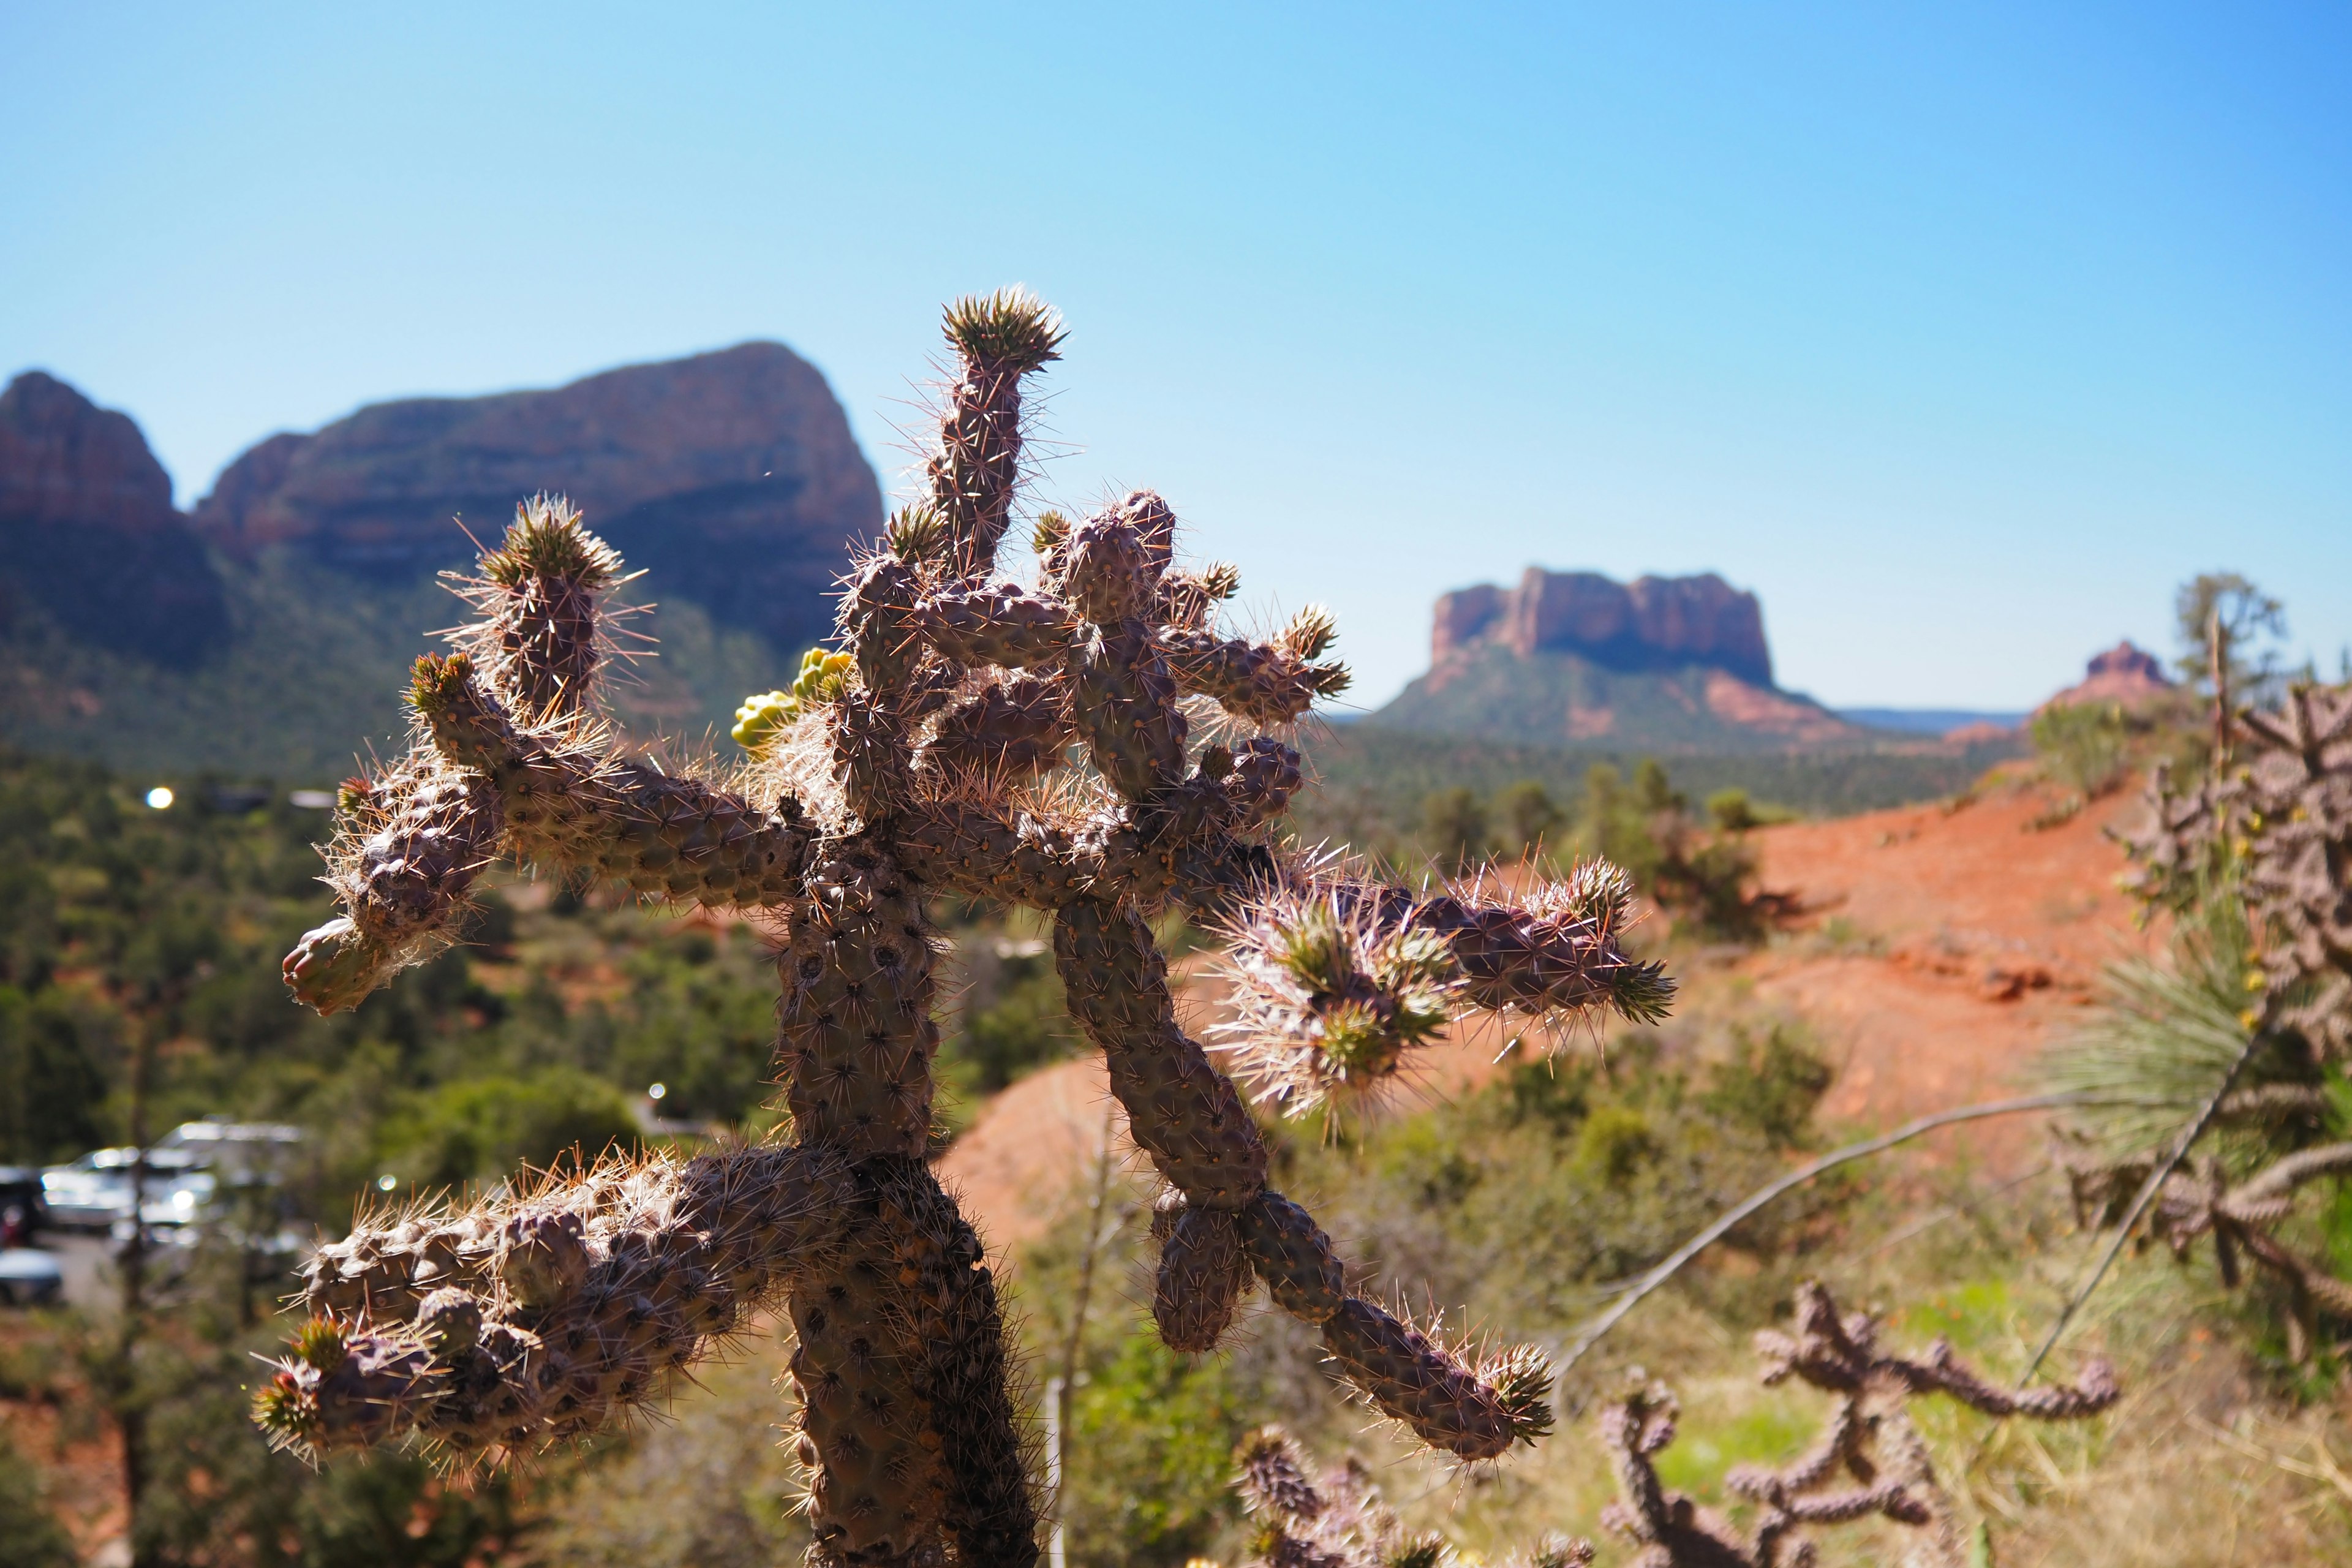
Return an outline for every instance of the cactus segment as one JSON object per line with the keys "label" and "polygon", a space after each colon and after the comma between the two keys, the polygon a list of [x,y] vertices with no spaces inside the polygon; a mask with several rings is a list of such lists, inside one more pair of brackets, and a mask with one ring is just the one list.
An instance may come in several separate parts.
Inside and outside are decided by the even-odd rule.
{"label": "cactus segment", "polygon": [[1098,771],[1129,801],[1140,801],[1183,777],[1188,725],[1176,705],[1177,689],[1147,630],[1138,622],[1098,631],[1080,645],[1075,662],[1072,701],[1078,730]]}
{"label": "cactus segment", "polygon": [[966,1563],[1024,1568],[1035,1559],[1036,1501],[1029,1485],[1025,1447],[1014,1408],[1013,1356],[993,1282],[978,1237],[923,1161],[872,1162],[884,1234],[898,1268],[908,1334],[917,1350],[916,1391],[930,1408],[948,1481],[946,1521]]}
{"label": "cactus segment", "polygon": [[1328,1321],[1347,1300],[1343,1269],[1325,1234],[1304,1208],[1279,1194],[1265,1192],[1242,1213],[1242,1231],[1250,1264],[1264,1280],[1276,1305],[1300,1321],[1318,1326]]}
{"label": "cactus segment", "polygon": [[1549,1370],[1538,1352],[1522,1348],[1503,1366],[1485,1376],[1419,1330],[1394,1318],[1370,1303],[1351,1297],[1322,1326],[1325,1343],[1334,1361],[1383,1413],[1401,1422],[1426,1443],[1473,1461],[1499,1458],[1517,1443],[1532,1443],[1551,1428],[1553,1413],[1544,1396],[1549,1384]]}
{"label": "cactus segment", "polygon": [[619,555],[581,524],[579,512],[566,499],[542,494],[520,504],[499,546],[481,556],[478,579],[458,579],[458,590],[483,616],[479,622],[451,635],[456,649],[468,655],[510,710],[532,724],[577,714],[586,707],[605,654],[603,639],[604,600],[625,580]]}
{"label": "cactus segment", "polygon": [[947,710],[916,762],[916,769],[947,775],[980,773],[1000,782],[1017,779],[1059,763],[1073,737],[1067,709],[1067,689],[1061,682],[1020,673],[992,684]]}
{"label": "cactus segment", "polygon": [[1034,596],[1010,584],[950,589],[922,601],[916,620],[925,639],[944,658],[961,665],[1024,669],[1054,661],[1068,651],[1073,631],[1066,611],[1056,601]]}
{"label": "cactus segment", "polygon": [[[1407,1532],[1394,1511],[1385,1504],[1364,1466],[1351,1459],[1312,1479],[1303,1451],[1280,1427],[1268,1426],[1246,1436],[1234,1452],[1237,1483],[1245,1508],[1258,1525],[1249,1568],[1442,1568],[1456,1560],[1450,1545],[1438,1534]],[[1530,1559],[1507,1559],[1506,1568],[1588,1568],[1592,1557],[1589,1544],[1549,1536]]]}
{"label": "cactus segment", "polygon": [[1251,1201],[1263,1189],[1268,1152],[1237,1091],[1177,1025],[1164,963],[1146,923],[1130,909],[1084,899],[1061,910],[1055,929],[1055,957],[1072,1016],[1105,1054],[1114,1094],[1129,1114],[1132,1135],[1165,1178],[1201,1207],[1236,1208]]}
{"label": "cactus segment", "polygon": [[428,654],[417,663],[416,702],[434,743],[452,763],[486,773],[502,805],[510,845],[521,855],[627,884],[641,894],[719,905],[773,903],[790,896],[796,886],[811,834],[791,802],[782,813],[762,813],[735,795],[601,750],[593,734],[520,731],[470,676],[469,661],[461,654],[443,660]]}
{"label": "cactus segment", "polygon": [[939,1046],[939,1028],[931,1016],[935,935],[926,920],[919,889],[872,839],[855,838],[828,845],[807,878],[806,897],[791,906],[787,942],[777,961],[783,984],[778,1061],[788,1078],[786,1095],[799,1136],[845,1150],[855,1159],[884,1154],[919,1158],[929,1137],[932,1085],[929,1066]]}
{"label": "cactus segment", "polygon": [[1331,895],[1352,919],[1359,905],[1370,906],[1380,924],[1410,925],[1444,937],[1463,973],[1462,1001],[1470,1008],[1565,1018],[1607,1008],[1635,1023],[1655,1022],[1670,1008],[1675,987],[1660,963],[1637,962],[1625,954],[1618,937],[1632,921],[1633,889],[1622,871],[1603,862],[1579,865],[1565,880],[1539,885],[1517,903],[1504,901],[1477,888],[1431,897],[1403,889],[1342,881],[1331,884]]}
{"label": "cactus segment", "polygon": [[1254,1277],[1233,1211],[1191,1207],[1181,1192],[1171,1188],[1159,1202],[1150,1228],[1160,1247],[1152,1311],[1163,1344],[1179,1352],[1197,1353],[1216,1350]]}
{"label": "cactus segment", "polygon": [[869,1181],[862,1181],[854,1239],[840,1265],[789,1298],[796,1342],[787,1367],[800,1399],[798,1456],[807,1477],[813,1563],[859,1567],[917,1563],[937,1547],[948,1506],[949,1480],[941,1459],[942,1437],[918,1385],[919,1352],[907,1330],[899,1265],[873,1215],[877,1203]]}
{"label": "cactus segment", "polygon": [[959,300],[946,310],[944,327],[960,360],[958,377],[949,388],[938,443],[926,466],[933,503],[945,520],[952,544],[950,563],[955,575],[982,577],[992,571],[1019,479],[1023,448],[1021,380],[1056,358],[1066,333],[1057,312],[1018,289]]}
{"label": "cactus segment", "polygon": [[917,603],[921,589],[916,570],[887,553],[870,560],[854,579],[838,609],[841,632],[851,644],[861,682],[867,693],[898,693],[921,657]]}
{"label": "cactus segment", "polygon": [[1451,1021],[1463,980],[1449,945],[1438,933],[1413,926],[1383,924],[1372,908],[1319,893],[1279,892],[1253,907],[1231,931],[1227,976],[1237,1016],[1216,1028],[1241,1077],[1290,1117],[1303,1116],[1328,1103],[1349,1109],[1363,1106],[1404,1068],[1409,1052],[1433,1040]]}
{"label": "cactus segment", "polygon": [[503,826],[499,800],[483,781],[428,759],[405,761],[382,780],[350,780],[338,795],[338,833],[329,850],[329,883],[341,897],[347,914],[307,933],[281,967],[298,999],[325,1015],[350,1008],[403,968],[430,956],[453,942],[469,904],[472,883],[495,853]]}
{"label": "cactus segment", "polygon": [[1120,508],[1091,518],[1073,530],[1060,549],[1063,595],[1082,616],[1107,630],[1143,617],[1155,605],[1159,574],[1168,562],[1165,545],[1156,546]]}
{"label": "cactus segment", "polygon": [[823,1147],[743,1148],[678,1163],[616,1158],[520,1195],[502,1194],[462,1211],[426,1210],[362,1219],[344,1240],[321,1247],[306,1266],[305,1301],[317,1317],[278,1366],[267,1418],[274,1436],[314,1450],[376,1443],[405,1433],[459,1455],[524,1448],[598,1429],[615,1407],[640,1403],[793,1279],[828,1260],[848,1176],[841,1156]]}
{"label": "cactus segment", "polygon": [[1230,713],[1254,722],[1276,725],[1295,722],[1319,699],[1335,696],[1348,689],[1352,678],[1344,664],[1315,663],[1285,646],[1221,638],[1202,628],[1164,633],[1161,641],[1170,671],[1180,688],[1213,698]]}

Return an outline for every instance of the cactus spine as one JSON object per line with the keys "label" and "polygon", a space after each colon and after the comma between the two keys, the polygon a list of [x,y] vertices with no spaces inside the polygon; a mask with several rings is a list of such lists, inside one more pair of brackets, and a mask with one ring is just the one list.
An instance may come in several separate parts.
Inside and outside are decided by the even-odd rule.
{"label": "cactus spine", "polygon": [[331,862],[345,914],[306,937],[285,968],[299,998],[332,1012],[449,939],[478,870],[497,854],[664,900],[772,910],[784,924],[778,1058],[793,1142],[687,1161],[624,1163],[465,1210],[367,1218],[312,1279],[319,1324],[293,1350],[258,1414],[280,1440],[319,1447],[406,1436],[479,1454],[581,1434],[640,1399],[778,1292],[790,1310],[816,1559],[835,1564],[1032,1563],[1035,1524],[994,1287],[978,1238],[924,1164],[938,1036],[929,898],[947,892],[1049,910],[1072,1014],[1105,1056],[1135,1137],[1167,1182],[1157,1319],[1170,1345],[1212,1350],[1257,1279],[1278,1306],[1320,1326],[1335,1360],[1370,1401],[1432,1444],[1467,1459],[1493,1458],[1549,1428],[1542,1358],[1522,1351],[1480,1363],[1346,1290],[1344,1268],[1311,1216],[1266,1187],[1267,1152],[1239,1091],[1180,1026],[1147,915],[1172,902],[1272,952],[1332,944],[1300,923],[1317,910],[1345,931],[1346,996],[1297,993],[1255,1012],[1251,1057],[1339,1056],[1351,1096],[1394,1076],[1443,1017],[1477,1007],[1554,1021],[1607,1007],[1638,1019],[1664,1010],[1672,983],[1618,947],[1628,889],[1602,868],[1515,903],[1470,889],[1417,894],[1285,849],[1274,828],[1302,778],[1286,728],[1346,682],[1328,614],[1309,610],[1266,644],[1223,637],[1210,623],[1238,582],[1231,567],[1178,568],[1174,514],[1141,490],[1078,522],[1036,518],[1037,578],[1023,587],[994,574],[1022,472],[1022,381],[1058,355],[1064,330],[1050,309],[1017,290],[950,306],[945,326],[957,359],[922,500],[894,519],[881,548],[851,563],[835,649],[812,652],[793,690],[752,698],[738,717],[751,764],[731,784],[694,779],[626,754],[593,710],[603,600],[621,565],[561,502],[532,501],[466,589],[483,616],[415,673],[415,745],[383,778],[352,787]]}

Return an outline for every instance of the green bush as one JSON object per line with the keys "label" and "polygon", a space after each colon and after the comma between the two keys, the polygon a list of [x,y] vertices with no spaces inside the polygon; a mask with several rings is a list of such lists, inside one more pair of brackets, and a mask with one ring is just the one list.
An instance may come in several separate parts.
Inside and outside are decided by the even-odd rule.
{"label": "green bush", "polygon": [[40,1471],[13,1447],[5,1427],[0,1427],[0,1568],[74,1568],[79,1560],[70,1537],[50,1510]]}
{"label": "green bush", "polygon": [[2120,704],[2058,704],[2035,714],[2031,726],[2032,741],[2051,778],[2087,798],[2097,798],[2119,786],[2128,771],[2129,727]]}
{"label": "green bush", "polygon": [[1424,836],[1431,856],[1448,870],[1459,870],[1486,853],[1490,829],[1485,807],[1475,793],[1467,787],[1458,786],[1435,792],[1424,802],[1423,819]]}
{"label": "green bush", "polygon": [[425,1187],[453,1186],[529,1164],[544,1169],[562,1158],[591,1163],[610,1146],[632,1143],[638,1132],[628,1100],[612,1085],[569,1068],[550,1068],[523,1079],[499,1075],[450,1082],[425,1095],[386,1127],[382,1144],[386,1164],[414,1184]]}

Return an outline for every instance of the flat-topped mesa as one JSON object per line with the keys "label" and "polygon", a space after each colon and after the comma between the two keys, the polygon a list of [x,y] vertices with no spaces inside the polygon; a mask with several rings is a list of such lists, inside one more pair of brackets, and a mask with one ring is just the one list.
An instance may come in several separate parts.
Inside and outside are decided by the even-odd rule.
{"label": "flat-topped mesa", "polygon": [[1496,644],[1525,658],[1545,650],[1573,651],[1616,668],[1645,668],[1712,665],[1759,687],[1771,688],[1774,677],[1759,601],[1754,594],[1735,589],[1715,574],[1681,577],[1643,576],[1627,585],[1593,573],[1554,573],[1530,566],[1516,590],[1483,584],[1441,595],[1435,611],[1432,651],[1433,666],[1474,644]]}
{"label": "flat-topped mesa", "polygon": [[1257,1281],[1279,1307],[1318,1326],[1335,1363],[1378,1410],[1463,1460],[1493,1460],[1549,1430],[1548,1369],[1532,1350],[1477,1360],[1347,1290],[1345,1268],[1311,1215],[1268,1187],[1269,1150],[1237,1087],[1180,1025],[1150,916],[1171,901],[1223,924],[1268,992],[1225,1048],[1299,1081],[1376,1093],[1446,1021],[1472,1010],[1509,1011],[1544,1026],[1601,1013],[1654,1018],[1673,984],[1620,946],[1628,895],[1622,875],[1597,866],[1509,903],[1478,891],[1410,891],[1291,848],[1277,827],[1302,774],[1288,729],[1346,680],[1328,614],[1311,606],[1268,641],[1227,637],[1213,623],[1238,583],[1230,566],[1180,567],[1175,514],[1157,494],[1137,490],[1075,524],[1051,512],[1034,519],[1035,581],[1017,587],[993,573],[1021,478],[1022,383],[1058,353],[1060,319],[1028,295],[1009,291],[949,310],[961,375],[948,391],[928,497],[903,510],[846,574],[833,648],[811,649],[793,687],[747,700],[735,733],[752,759],[736,780],[710,782],[624,754],[596,712],[600,616],[621,563],[562,502],[531,502],[465,591],[483,617],[415,669],[413,750],[380,777],[347,785],[331,879],[345,908],[287,961],[298,997],[332,1011],[452,940],[475,877],[499,856],[677,904],[764,909],[783,925],[778,1061],[792,1142],[684,1163],[649,1156],[515,1205],[363,1220],[313,1280],[320,1314],[257,1411],[281,1443],[316,1447],[408,1436],[491,1458],[592,1428],[656,1394],[770,1292],[790,1310],[815,1562],[859,1568],[1034,1563],[1035,1510],[1006,1372],[1010,1355],[984,1248],[925,1163],[939,1033],[930,900],[950,893],[1049,910],[1071,1015],[1105,1058],[1135,1139],[1165,1181],[1155,1317],[1169,1345],[1211,1352]]}

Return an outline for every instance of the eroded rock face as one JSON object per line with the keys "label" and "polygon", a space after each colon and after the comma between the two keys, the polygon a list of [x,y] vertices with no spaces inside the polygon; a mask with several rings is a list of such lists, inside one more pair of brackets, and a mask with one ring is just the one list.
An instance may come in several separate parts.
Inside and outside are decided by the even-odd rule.
{"label": "eroded rock face", "polygon": [[558,388],[465,399],[417,399],[371,405],[311,435],[272,436],[231,464],[194,514],[196,526],[221,549],[243,554],[279,546],[363,579],[407,581],[471,560],[473,550],[457,519],[481,539],[496,535],[520,499],[544,489],[570,496],[592,527],[675,595],[695,601],[721,621],[761,632],[786,651],[816,640],[830,622],[824,597],[847,541],[872,537],[883,521],[879,487],[823,375],[781,343],[750,342],[725,351],[608,372]]}
{"label": "eroded rock face", "polygon": [[1456,651],[1481,642],[1500,643],[1523,658],[1540,651],[1573,651],[1615,669],[1667,668],[1694,664],[1712,665],[1759,687],[1772,687],[1771,665],[1758,599],[1710,574],[1687,577],[1643,577],[1625,585],[1595,573],[1554,573],[1530,567],[1515,591],[1483,584],[1442,596],[1436,606],[1432,664],[1444,665]]}
{"label": "eroded rock face", "polygon": [[78,640],[172,666],[194,665],[226,640],[228,627],[222,584],[202,542],[173,504],[170,479],[129,416],[98,407],[71,385],[37,370],[16,376],[0,395],[0,613],[12,620],[35,605]]}

